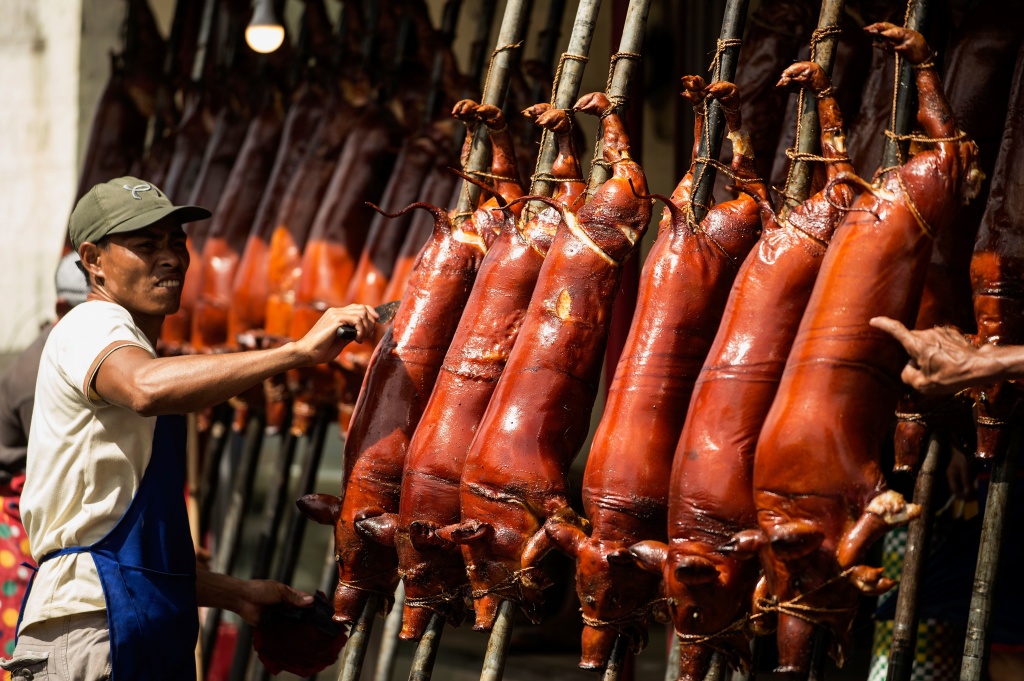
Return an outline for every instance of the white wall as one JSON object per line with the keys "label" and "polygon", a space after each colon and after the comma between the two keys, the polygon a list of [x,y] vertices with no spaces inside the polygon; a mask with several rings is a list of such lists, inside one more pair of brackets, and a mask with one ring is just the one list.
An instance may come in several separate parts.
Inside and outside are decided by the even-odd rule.
{"label": "white wall", "polygon": [[0,0],[0,140],[0,341],[0,352],[22,347],[34,338],[39,324],[47,319],[46,311],[53,308],[52,275],[60,253],[77,177],[78,117],[78,79],[81,0]]}

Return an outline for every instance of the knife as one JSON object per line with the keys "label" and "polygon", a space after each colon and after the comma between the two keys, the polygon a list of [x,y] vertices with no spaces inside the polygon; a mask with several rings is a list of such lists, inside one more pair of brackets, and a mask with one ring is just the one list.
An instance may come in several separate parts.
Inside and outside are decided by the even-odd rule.
{"label": "knife", "polygon": [[[395,315],[400,305],[401,300],[396,300],[378,306],[374,308],[379,316],[377,324],[385,325],[391,322]],[[356,336],[356,328],[350,325],[342,325],[337,330],[336,334],[338,339],[353,340]]]}

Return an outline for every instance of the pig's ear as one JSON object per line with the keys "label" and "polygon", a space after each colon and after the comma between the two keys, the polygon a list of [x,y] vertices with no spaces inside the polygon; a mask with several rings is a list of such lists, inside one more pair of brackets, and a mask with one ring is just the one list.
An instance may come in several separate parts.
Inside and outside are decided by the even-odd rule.
{"label": "pig's ear", "polygon": [[578,559],[581,548],[588,538],[584,531],[578,526],[569,522],[555,518],[550,518],[545,523],[544,530],[556,548],[572,559]]}
{"label": "pig's ear", "polygon": [[657,574],[662,574],[668,555],[668,547],[665,543],[652,540],[647,540],[635,544],[630,547],[629,552],[634,561],[639,567],[645,571]]}
{"label": "pig's ear", "polygon": [[771,547],[774,553],[782,559],[793,559],[806,556],[818,549],[824,538],[823,533],[812,523],[802,520],[797,520],[777,525],[771,528],[768,534]]}
{"label": "pig's ear", "polygon": [[629,549],[621,547],[608,552],[605,557],[610,564],[623,565],[630,565],[635,564],[634,558]]}
{"label": "pig's ear", "polygon": [[450,551],[455,547],[454,543],[447,540],[438,535],[437,530],[439,529],[436,524],[424,521],[412,521],[409,526],[409,531],[410,541],[414,549],[418,551],[424,551],[439,550]]}
{"label": "pig's ear", "polygon": [[493,537],[494,531],[493,526],[485,522],[471,520],[456,524],[440,528],[435,532],[442,538],[456,544],[467,544]]}
{"label": "pig's ear", "polygon": [[714,562],[705,557],[697,555],[684,555],[679,560],[674,569],[674,577],[681,582],[692,585],[709,583],[717,580],[719,573],[718,569]]}
{"label": "pig's ear", "polygon": [[759,551],[768,541],[767,535],[760,529],[747,529],[739,532],[735,534],[724,544],[718,547],[718,551],[724,553],[730,553],[741,559],[747,559],[756,556]]}
{"label": "pig's ear", "polygon": [[398,523],[397,514],[380,512],[379,509],[368,509],[358,513],[354,524],[358,533],[363,536],[385,546],[394,547],[394,538]]}
{"label": "pig's ear", "polygon": [[333,495],[316,493],[303,496],[296,501],[296,505],[302,513],[310,519],[320,524],[332,526],[336,524],[341,508],[341,500]]}

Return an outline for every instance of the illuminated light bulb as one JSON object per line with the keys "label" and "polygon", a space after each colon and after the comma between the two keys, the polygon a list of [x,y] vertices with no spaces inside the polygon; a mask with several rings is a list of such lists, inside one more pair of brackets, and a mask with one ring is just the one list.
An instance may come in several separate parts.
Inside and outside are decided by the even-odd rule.
{"label": "illuminated light bulb", "polygon": [[256,0],[252,17],[245,31],[245,38],[248,45],[251,49],[259,53],[271,53],[278,49],[283,42],[285,35],[285,29],[274,15],[270,0]]}

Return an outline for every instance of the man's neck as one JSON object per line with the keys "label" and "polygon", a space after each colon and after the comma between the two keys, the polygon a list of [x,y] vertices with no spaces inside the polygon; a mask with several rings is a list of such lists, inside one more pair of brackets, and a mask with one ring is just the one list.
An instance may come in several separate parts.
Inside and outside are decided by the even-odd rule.
{"label": "man's neck", "polygon": [[132,310],[115,299],[106,291],[100,287],[94,287],[87,296],[87,300],[97,300],[112,303],[126,309],[132,317],[133,320],[150,342],[153,347],[156,348],[164,319],[162,315],[158,316],[143,314]]}

